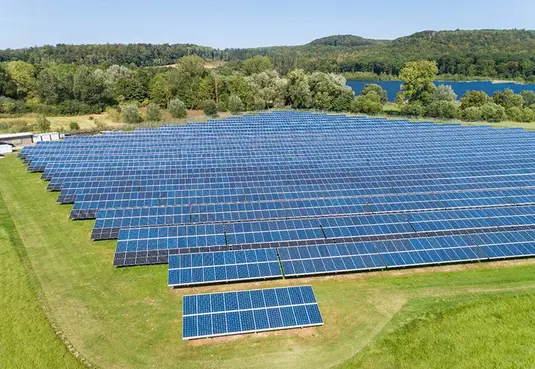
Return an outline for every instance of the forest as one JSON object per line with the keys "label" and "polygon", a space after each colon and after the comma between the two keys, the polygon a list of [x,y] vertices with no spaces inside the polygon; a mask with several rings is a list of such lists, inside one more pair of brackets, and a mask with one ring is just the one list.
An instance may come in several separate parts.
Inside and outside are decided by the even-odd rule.
{"label": "forest", "polygon": [[425,31],[393,40],[373,40],[351,35],[336,35],[315,40],[305,45],[265,47],[246,49],[215,49],[210,47],[187,44],[162,45],[144,44],[66,45],[44,46],[13,50],[0,50],[0,62],[25,61],[39,68],[50,63],[85,65],[101,68],[118,65],[134,68],[172,65],[182,56],[197,55],[206,60],[214,60],[238,64],[254,56],[267,56],[272,60],[275,71],[285,74],[294,69],[302,69],[308,72],[345,73],[356,78],[361,73],[390,76],[397,76],[405,63],[422,59],[436,61],[440,77],[464,79],[479,77],[494,79],[513,79],[521,81],[535,81],[535,30],[480,30],[468,31],[458,30],[454,31]]}

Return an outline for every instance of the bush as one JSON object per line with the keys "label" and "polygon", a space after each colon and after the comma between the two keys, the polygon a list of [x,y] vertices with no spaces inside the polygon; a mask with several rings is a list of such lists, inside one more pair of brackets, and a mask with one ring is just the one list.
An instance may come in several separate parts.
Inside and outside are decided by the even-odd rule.
{"label": "bush", "polygon": [[380,85],[376,84],[366,84],[363,89],[362,93],[360,94],[365,95],[366,95],[371,92],[373,92],[377,94],[380,98],[381,104],[385,105],[388,101],[388,96],[386,90],[383,89]]}
{"label": "bush", "polygon": [[381,112],[383,108],[383,104],[381,104],[381,98],[376,92],[372,91],[364,95],[359,95],[352,101],[350,106],[350,110],[355,113],[374,114]]}
{"label": "bush", "polygon": [[488,103],[481,107],[481,115],[482,119],[487,121],[494,122],[499,122],[504,120],[506,116],[504,107],[499,105],[495,103]]}
{"label": "bush", "polygon": [[0,123],[0,131],[5,131],[9,133],[16,133],[27,132],[32,130],[31,124],[27,121],[23,120],[2,120]]}
{"label": "bush", "polygon": [[481,107],[487,103],[490,99],[486,93],[482,91],[467,91],[461,99],[461,104],[460,108],[463,110],[472,107]]}
{"label": "bush", "polygon": [[106,109],[106,117],[113,122],[117,123],[121,122],[121,114],[119,111],[119,110],[109,107],[107,108]]}
{"label": "bush", "polygon": [[94,123],[98,131],[104,131],[108,130],[108,126],[105,123],[98,119],[96,119],[95,118]]}
{"label": "bush", "polygon": [[217,116],[217,105],[215,101],[213,100],[206,100],[203,105],[203,110],[206,115],[210,117],[213,117]]}
{"label": "bush", "polygon": [[439,118],[443,118],[452,119],[457,116],[457,107],[454,101],[449,100],[439,100],[431,103],[426,109],[425,115],[430,117]]}
{"label": "bush", "polygon": [[481,108],[472,106],[467,108],[463,110],[461,115],[463,120],[470,121],[480,121],[481,119]]}
{"label": "bush", "polygon": [[228,101],[228,109],[232,114],[236,114],[241,112],[244,110],[244,106],[239,96],[235,95],[231,95]]}
{"label": "bush", "polygon": [[401,108],[401,114],[407,116],[419,117],[423,115],[424,111],[424,109],[421,103],[417,101],[412,103],[404,104]]}
{"label": "bush", "polygon": [[70,130],[72,131],[76,131],[80,130],[80,127],[78,123],[74,121],[71,121],[69,125]]}
{"label": "bush", "polygon": [[46,132],[50,130],[51,124],[49,120],[47,119],[45,115],[41,114],[39,114],[36,119],[35,126],[34,124],[34,129],[38,131],[39,132]]}
{"label": "bush", "polygon": [[150,103],[147,107],[146,116],[146,120],[149,121],[153,122],[157,122],[162,120],[162,115],[159,106],[153,103]]}
{"label": "bush", "polygon": [[452,102],[456,101],[457,97],[457,96],[450,85],[440,85],[435,89],[434,96],[435,97],[433,97],[435,101],[445,101]]}
{"label": "bush", "polygon": [[181,100],[177,99],[172,99],[168,104],[168,109],[171,115],[175,118],[187,118],[187,110],[185,105]]}
{"label": "bush", "polygon": [[524,108],[523,110],[524,116],[524,121],[527,122],[534,122],[535,120],[535,111],[532,109],[528,108]]}
{"label": "bush", "polygon": [[136,105],[130,104],[132,105],[127,105],[123,107],[122,108],[122,120],[126,123],[133,124],[142,122],[142,118]]}

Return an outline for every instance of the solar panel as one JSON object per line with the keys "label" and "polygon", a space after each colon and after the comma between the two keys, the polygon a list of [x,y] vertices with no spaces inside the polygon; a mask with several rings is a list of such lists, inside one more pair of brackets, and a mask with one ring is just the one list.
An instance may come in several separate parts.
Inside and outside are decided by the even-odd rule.
{"label": "solar panel", "polygon": [[183,336],[184,340],[248,333],[323,325],[323,320],[313,291],[311,286],[288,287],[208,294],[188,295],[183,297]]}

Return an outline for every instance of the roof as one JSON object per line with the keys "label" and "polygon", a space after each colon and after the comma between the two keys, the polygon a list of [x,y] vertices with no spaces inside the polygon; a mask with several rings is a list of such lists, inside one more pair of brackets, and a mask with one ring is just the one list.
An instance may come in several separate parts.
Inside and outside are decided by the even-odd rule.
{"label": "roof", "polygon": [[0,134],[0,140],[13,139],[29,137],[33,137],[33,133],[29,132],[24,132],[22,133],[4,134]]}

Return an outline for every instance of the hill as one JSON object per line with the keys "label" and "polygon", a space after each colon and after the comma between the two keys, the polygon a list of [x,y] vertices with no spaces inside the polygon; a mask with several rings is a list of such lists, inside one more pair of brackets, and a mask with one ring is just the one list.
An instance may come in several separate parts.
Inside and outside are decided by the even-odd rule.
{"label": "hill", "polygon": [[59,45],[0,51],[0,61],[24,60],[36,65],[52,62],[108,66],[114,64],[141,67],[171,65],[182,56],[196,54],[207,60],[234,62],[238,63],[253,56],[259,55],[271,57],[275,67],[280,73],[285,73],[294,68],[302,68],[308,71],[347,73],[364,72],[368,73],[397,75],[401,67],[408,61],[421,59],[436,60],[440,74],[457,75],[465,78],[476,77],[486,77],[535,81],[535,30],[512,30],[484,30],[424,31],[392,40],[381,40],[369,39],[353,35],[334,35],[316,39],[305,45],[264,47],[242,49],[238,48],[220,49],[190,44],[167,44],[157,45],[151,44]]}

